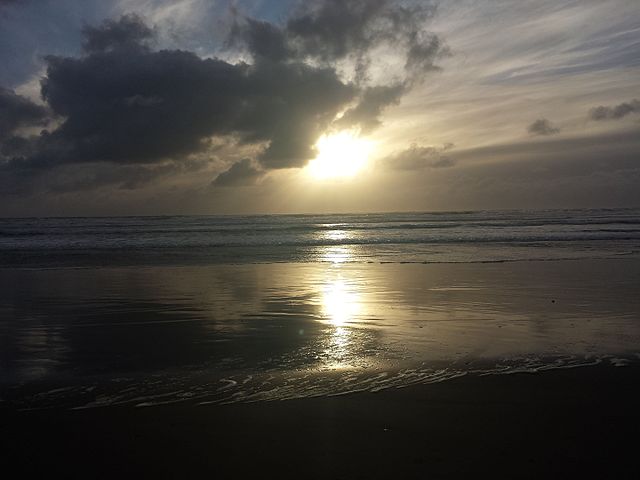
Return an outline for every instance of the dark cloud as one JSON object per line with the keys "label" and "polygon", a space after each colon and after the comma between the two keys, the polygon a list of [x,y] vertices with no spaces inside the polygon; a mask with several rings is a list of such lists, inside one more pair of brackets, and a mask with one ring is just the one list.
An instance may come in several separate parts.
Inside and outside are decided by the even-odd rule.
{"label": "dark cloud", "polygon": [[[42,94],[56,114],[66,119],[44,142],[39,162],[54,163],[107,161],[118,163],[143,163],[190,154],[201,150],[203,138],[216,132],[225,133],[230,130],[229,123],[235,112],[244,79],[242,68],[217,60],[202,60],[193,53],[181,51],[163,51],[157,52],[135,49],[124,53],[120,50],[96,53],[79,58],[49,57],[47,75],[42,84]],[[50,148],[58,144],[61,148]]]}
{"label": "dark cloud", "polygon": [[[40,89],[57,127],[30,138],[12,134],[19,127],[48,119],[47,110],[3,89],[0,101],[13,105],[3,110],[0,119],[5,138],[0,147],[0,165],[5,174],[26,179],[69,165],[108,164],[117,175],[106,174],[104,168],[95,168],[103,178],[121,185],[120,173],[127,171],[121,166],[184,162],[191,157],[208,155],[212,138],[229,139],[240,146],[253,146],[257,152],[252,162],[242,161],[214,180],[215,185],[229,184],[260,170],[300,167],[316,155],[314,144],[327,129],[356,127],[366,132],[380,125],[380,117],[386,107],[398,102],[411,86],[414,68],[425,71],[431,68],[439,47],[427,47],[434,38],[422,35],[423,22],[433,14],[432,5],[407,7],[385,0],[349,0],[341,2],[326,0],[295,14],[282,26],[248,18],[238,19],[232,29],[229,46],[244,45],[252,55],[252,63],[232,63],[216,58],[203,58],[186,50],[153,50],[154,31],[137,16],[128,15],[83,29],[83,50],[81,56],[45,56],[47,70]],[[372,49],[385,42],[405,52],[407,64],[406,78],[387,84],[369,85],[345,79],[331,62],[348,57],[366,65]],[[420,54],[411,49],[423,45],[433,51],[424,54],[421,67],[414,67]],[[137,168],[143,178],[154,177],[154,168]],[[97,185],[101,180],[88,178],[86,184]],[[336,25],[329,24],[335,17],[342,18]]]}
{"label": "dark cloud", "polygon": [[208,172],[199,172],[208,166],[208,162],[196,159],[176,161],[166,161],[150,164],[114,164],[102,162],[63,164],[54,169],[43,170],[26,166],[14,166],[9,175],[0,175],[0,192],[13,195],[24,195],[42,193],[55,193],[86,192],[100,189],[119,190],[133,190],[149,186],[161,180],[169,180],[184,174],[209,175]]}
{"label": "dark cloud", "polygon": [[433,68],[433,63],[442,47],[435,35],[424,32],[424,23],[435,14],[435,5],[429,2],[422,2],[418,4],[404,4],[388,0],[326,0],[322,2],[315,2],[311,8],[307,6],[287,22],[285,30],[287,36],[299,55],[314,57],[326,61],[333,61],[351,57],[357,59],[359,64],[365,67],[370,63],[373,50],[382,44],[389,44],[399,48],[406,59],[405,68],[415,74],[420,74]]}
{"label": "dark cloud", "polygon": [[229,38],[229,46],[246,46],[255,57],[278,62],[288,59],[292,53],[288,46],[286,37],[282,29],[269,22],[246,18],[240,24],[237,20],[232,26]]}
{"label": "dark cloud", "polygon": [[451,54],[448,49],[437,35],[427,32],[417,31],[411,33],[408,51],[405,66],[405,70],[410,73],[413,81],[422,79],[425,73],[438,69],[434,62],[440,57]]}
{"label": "dark cloud", "polygon": [[35,104],[27,98],[16,94],[11,90],[0,87],[0,140],[9,137],[16,129],[27,126],[40,125],[44,125],[49,116],[46,108]]}
{"label": "dark cloud", "polygon": [[532,124],[528,126],[527,131],[532,135],[539,135],[544,136],[556,134],[560,132],[560,129],[556,127],[549,120],[542,118],[533,122]]}
{"label": "dark cloud", "polygon": [[329,0],[322,2],[317,2],[308,10],[301,10],[287,22],[286,31],[292,38],[301,54],[317,57],[330,61],[343,58],[349,55],[361,55],[365,53],[384,36],[388,36],[391,32],[386,28],[384,15],[386,6],[389,2],[382,0]]}
{"label": "dark cloud", "polygon": [[363,92],[357,105],[347,110],[343,116],[337,123],[345,125],[359,125],[365,133],[379,126],[381,122],[379,118],[385,108],[392,104],[397,104],[406,90],[405,85],[393,85],[391,86],[378,86],[366,88]]}
{"label": "dark cloud", "polygon": [[593,120],[600,121],[605,120],[620,119],[630,114],[640,112],[640,100],[634,99],[628,102],[625,102],[615,106],[600,106],[593,108],[589,111],[589,118]]}
{"label": "dark cloud", "polygon": [[432,147],[434,146],[425,147],[414,144],[407,149],[393,154],[382,161],[389,167],[398,170],[419,170],[427,168],[445,168],[455,166],[455,161],[445,153],[450,150],[455,146],[452,144],[446,144],[440,147]]}
{"label": "dark cloud", "polygon": [[227,186],[250,185],[264,175],[264,171],[256,168],[251,160],[246,158],[234,164],[226,171],[217,176],[211,184],[215,186]]}
{"label": "dark cloud", "polygon": [[[215,136],[235,135],[241,143],[264,143],[268,146],[259,159],[266,168],[301,166],[313,155],[312,145],[338,112],[351,102],[357,93],[354,87],[341,81],[333,69],[313,67],[300,63],[257,62],[253,65],[228,63],[217,59],[202,59],[189,51],[152,51],[138,44],[132,47],[129,40],[143,38],[139,21],[125,16],[118,25],[112,22],[90,33],[100,37],[100,50],[93,49],[81,58],[47,56],[48,70],[42,84],[42,95],[56,115],[64,120],[54,132],[47,132],[32,142],[37,153],[26,158],[16,158],[10,163],[19,168],[45,168],[67,163],[104,161],[123,164],[156,162],[168,158],[176,158],[203,151],[207,145],[206,139]],[[12,101],[11,117],[13,124],[21,119],[33,119],[41,111],[16,97],[2,95]],[[123,33],[128,27],[134,31],[131,36]],[[116,48],[111,48],[114,31]]]}
{"label": "dark cloud", "polygon": [[118,20],[107,20],[101,25],[97,27],[87,26],[83,29],[83,34],[84,38],[83,49],[87,52],[103,52],[116,49],[130,50],[144,47],[145,43],[153,38],[153,31],[137,15],[124,15]]}
{"label": "dark cloud", "polygon": [[54,176],[48,182],[47,190],[57,193],[62,193],[92,190],[104,187],[116,188],[123,190],[131,190],[144,187],[162,178],[178,175],[186,170],[195,170],[197,166],[187,165],[183,162],[164,162],[159,164],[143,165],[120,165],[116,166],[105,164],[68,165],[56,171]]}
{"label": "dark cloud", "polygon": [[[357,102],[347,110],[336,126],[348,127],[355,126],[367,131],[379,126],[381,115],[386,107],[397,103],[416,81],[421,80],[427,72],[436,69],[435,62],[439,57],[448,54],[448,50],[437,36],[424,30],[425,24],[435,13],[435,6],[429,2],[414,4],[403,4],[389,0],[325,0],[305,5],[293,13],[282,27],[267,22],[237,17],[231,31],[230,46],[244,46],[257,62],[271,62],[286,63],[311,61],[323,65],[334,65],[336,61],[349,60],[354,64],[354,81],[357,88]],[[370,85],[370,66],[377,60],[384,63],[376,49],[383,45],[393,48],[395,53],[404,59],[404,72],[394,72],[395,78],[388,83]],[[274,145],[276,151],[281,150]]]}
{"label": "dark cloud", "polygon": [[302,63],[284,63],[258,62],[250,68],[248,76],[249,85],[239,107],[241,115],[234,127],[235,131],[243,134],[246,141],[269,141],[269,146],[259,158],[260,163],[266,168],[277,168],[300,167],[316,155],[313,146],[318,138],[333,121],[337,114],[353,101],[358,91],[353,85],[341,81],[334,70],[329,68],[315,68]]}
{"label": "dark cloud", "polygon": [[122,56],[120,51],[100,52],[80,58],[50,57],[47,75],[42,88],[43,95],[56,113],[66,119],[52,135],[63,147],[66,158],[46,159],[62,161],[107,161],[119,163],[141,163],[182,156],[202,151],[207,146],[204,140],[212,136],[236,135],[245,143],[265,142],[269,145],[260,160],[269,168],[300,166],[312,155],[310,148],[317,137],[342,107],[350,102],[355,93],[351,87],[341,82],[332,70],[314,68],[301,64],[258,63],[254,65],[232,64],[216,59],[201,59],[193,53],[182,51],[151,51],[135,49]]}
{"label": "dark cloud", "polygon": [[435,69],[434,63],[439,57],[449,53],[440,38],[424,30],[426,22],[435,15],[436,7],[431,2],[403,3],[391,0],[325,0],[305,4],[295,11],[282,27],[270,23],[249,18],[237,18],[231,32],[231,44],[243,43],[254,58],[266,58],[273,61],[297,61],[310,59],[328,64],[347,59],[355,61],[356,79],[358,83],[368,80],[368,68],[377,55],[376,49],[384,45],[394,48],[396,53],[405,59],[405,81],[410,82],[423,77],[424,73]]}

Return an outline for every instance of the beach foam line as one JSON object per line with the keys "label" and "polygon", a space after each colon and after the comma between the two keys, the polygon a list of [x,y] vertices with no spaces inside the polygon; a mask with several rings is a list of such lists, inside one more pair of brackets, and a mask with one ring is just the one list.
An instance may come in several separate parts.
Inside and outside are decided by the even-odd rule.
{"label": "beach foam line", "polygon": [[534,374],[552,370],[577,368],[604,364],[613,367],[623,367],[640,361],[640,354],[627,355],[600,355],[545,357],[536,356],[512,358],[480,365],[476,362],[462,364],[455,362],[441,368],[433,368],[423,364],[397,369],[380,368],[376,370],[357,368],[343,371],[310,369],[294,371],[273,369],[261,372],[242,373],[215,378],[215,372],[201,372],[192,377],[175,373],[157,376],[152,379],[123,381],[120,377],[110,382],[52,388],[32,394],[18,400],[4,401],[18,408],[32,410],[55,408],[66,408],[77,410],[128,405],[141,408],[182,403],[199,406],[278,401],[329,396],[340,396],[365,392],[375,393],[387,390],[444,382],[468,375],[479,376],[506,375],[527,373]]}

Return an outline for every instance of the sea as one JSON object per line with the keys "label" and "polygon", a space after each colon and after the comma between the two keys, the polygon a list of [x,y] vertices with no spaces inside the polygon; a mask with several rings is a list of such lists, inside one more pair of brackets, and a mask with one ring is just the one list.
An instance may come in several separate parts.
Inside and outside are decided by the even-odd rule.
{"label": "sea", "polygon": [[640,360],[640,209],[592,209],[586,210],[490,211],[358,214],[51,218],[0,218],[0,407],[24,409],[59,408],[106,408],[119,404],[140,408],[176,403],[200,406],[370,392],[450,380],[465,375],[496,375],[603,364],[621,367]]}

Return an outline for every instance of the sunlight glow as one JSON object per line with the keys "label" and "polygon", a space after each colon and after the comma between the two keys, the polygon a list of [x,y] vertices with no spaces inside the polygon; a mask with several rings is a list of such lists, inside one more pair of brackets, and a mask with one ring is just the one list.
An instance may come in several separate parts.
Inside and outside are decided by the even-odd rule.
{"label": "sunlight glow", "polygon": [[350,246],[334,246],[325,248],[322,254],[322,261],[331,263],[335,264],[339,264],[347,262],[352,260],[352,254]]}
{"label": "sunlight glow", "polygon": [[353,177],[357,173],[363,169],[373,148],[373,142],[360,137],[352,131],[342,131],[337,133],[326,135],[322,135],[316,144],[319,153],[317,157],[309,163],[308,168],[309,173],[316,179],[323,179]]}
{"label": "sunlight glow", "polygon": [[329,283],[325,286],[322,299],[322,305],[323,313],[327,318],[331,324],[337,327],[341,327],[350,322],[360,311],[360,306],[357,294],[353,291],[342,280],[337,280]]}

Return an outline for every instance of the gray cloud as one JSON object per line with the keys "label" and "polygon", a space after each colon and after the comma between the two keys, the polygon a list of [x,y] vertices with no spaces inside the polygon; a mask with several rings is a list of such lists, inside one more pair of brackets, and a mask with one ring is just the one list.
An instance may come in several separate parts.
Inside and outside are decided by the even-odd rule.
{"label": "gray cloud", "polygon": [[229,186],[250,185],[260,178],[264,175],[265,172],[255,167],[250,159],[246,158],[234,164],[227,170],[216,177],[212,183],[215,186]]}
{"label": "gray cloud", "polygon": [[446,168],[454,166],[456,162],[445,153],[454,148],[454,144],[446,144],[440,147],[432,147],[434,146],[425,147],[414,144],[407,149],[393,154],[383,160],[383,163],[392,168],[398,170],[419,170],[427,168]]}
{"label": "gray cloud", "polygon": [[[321,64],[332,65],[339,61],[349,60],[354,63],[354,80],[359,90],[359,103],[352,107],[340,121],[340,126],[357,125],[367,132],[380,124],[379,118],[386,107],[398,103],[416,82],[420,82],[427,73],[437,69],[435,62],[439,58],[450,53],[438,36],[424,30],[425,23],[435,14],[436,6],[428,2],[413,4],[403,4],[390,0],[325,0],[304,5],[290,17],[284,26],[280,27],[267,22],[237,17],[231,31],[230,44],[234,46],[244,46],[257,61],[266,60],[277,62],[298,62],[310,60]],[[404,61],[404,72],[393,72],[401,76],[389,84],[370,85],[370,69],[379,54],[376,49],[383,45],[391,47]]]}
{"label": "gray cloud", "polygon": [[[433,7],[403,7],[386,0],[371,2],[326,0],[315,5],[309,13],[297,13],[283,26],[246,18],[236,22],[232,30],[230,45],[244,44],[253,56],[253,63],[231,63],[215,58],[202,58],[186,50],[154,50],[151,46],[155,32],[137,16],[126,15],[117,20],[107,20],[97,27],[87,26],[83,29],[83,53],[76,57],[53,55],[45,57],[47,68],[40,91],[57,123],[56,128],[31,137],[12,137],[0,145],[0,167],[5,173],[24,180],[16,183],[27,185],[27,179],[66,165],[109,163],[119,172],[126,171],[121,166],[183,161],[193,155],[206,155],[212,137],[231,138],[239,145],[260,147],[254,161],[263,169],[300,167],[315,156],[314,144],[318,137],[331,126],[349,127],[356,126],[367,132],[380,124],[379,117],[387,106],[398,102],[413,80],[412,73],[401,83],[367,86],[345,80],[332,65],[308,61],[310,57],[328,60],[351,55],[361,59],[369,55],[368,49],[385,41],[401,45],[407,52],[407,62],[411,63],[411,47],[422,45],[418,22],[432,15]],[[7,134],[26,123],[36,123],[45,118],[45,110],[23,98],[3,91],[0,101],[13,102],[2,128]],[[229,184],[242,176],[251,177],[250,163],[242,161],[217,178],[215,185]],[[328,19],[343,13],[345,23],[328,30]],[[151,178],[158,169],[138,169],[144,178]],[[106,178],[120,183],[120,177],[97,169]],[[432,67],[433,55],[421,68],[425,71]],[[312,25],[308,33],[300,28],[303,24]],[[346,112],[339,121],[334,120],[340,112]],[[100,180],[87,180],[87,184],[99,184]],[[321,52],[321,40],[327,42]]]}
{"label": "gray cloud", "polygon": [[495,145],[452,152],[451,156],[458,161],[458,167],[450,172],[452,176],[443,181],[447,187],[456,189],[456,195],[468,195],[466,202],[480,208],[504,208],[505,204],[519,207],[533,205],[539,208],[566,206],[638,205],[640,198],[637,181],[640,176],[640,137],[634,129],[629,131],[574,137],[548,137],[542,140]]}
{"label": "gray cloud", "polygon": [[48,179],[47,190],[56,193],[64,193],[82,191],[88,191],[106,187],[122,190],[133,190],[145,187],[155,182],[159,179],[172,177],[188,171],[198,171],[203,165],[196,162],[163,162],[158,164],[140,165],[112,165],[104,163],[77,165],[67,165],[53,172],[53,176]]}
{"label": "gray cloud", "polygon": [[237,17],[230,34],[231,45],[243,44],[255,58],[266,58],[273,61],[310,59],[327,63],[348,59],[354,60],[356,64],[356,80],[365,82],[368,78],[368,68],[375,56],[375,49],[383,45],[392,46],[405,59],[406,80],[416,80],[435,68],[434,63],[440,56],[447,55],[448,51],[439,37],[424,30],[425,23],[434,16],[437,7],[430,2],[402,3],[391,0],[323,0],[310,4],[306,3],[294,12],[282,27],[267,22]]}
{"label": "gray cloud", "polygon": [[393,85],[389,86],[378,86],[366,88],[363,92],[357,105],[347,110],[338,123],[344,125],[360,125],[363,131],[367,132],[372,130],[380,125],[380,116],[385,108],[390,105],[399,103],[402,96],[407,90],[404,85]]}
{"label": "gray cloud", "polygon": [[600,106],[593,108],[589,111],[589,118],[596,121],[620,119],[630,114],[640,112],[640,100],[634,99],[628,102],[625,102],[615,106]]}
{"label": "gray cloud", "polygon": [[252,54],[256,58],[260,58],[278,62],[288,59],[293,53],[289,47],[285,33],[281,28],[267,21],[262,21],[251,18],[245,18],[240,21],[237,18],[232,26],[228,41],[228,45],[232,47],[237,46],[245,46]]}
{"label": "gray cloud", "polygon": [[544,136],[556,134],[560,132],[560,129],[556,127],[549,120],[542,118],[535,121],[527,127],[527,131],[532,135],[539,135]]}
{"label": "gray cloud", "polygon": [[[564,173],[569,174],[571,169],[575,169],[586,158],[598,159],[593,161],[593,165],[601,169],[606,169],[609,163],[625,161],[627,165],[638,165],[637,159],[640,152],[640,138],[635,130],[623,131],[597,135],[585,135],[569,137],[551,137],[541,141],[529,141],[498,144],[462,150],[458,149],[450,155],[462,165],[468,161],[483,163],[489,162],[497,165],[510,164],[517,165],[519,161],[526,160],[532,163],[545,161],[549,165],[553,165],[558,169],[568,169]],[[583,174],[584,169],[578,167],[573,173]],[[600,160],[608,158],[613,160],[604,163]],[[561,159],[564,163],[552,163]],[[511,168],[506,165],[495,168]]]}
{"label": "gray cloud", "polygon": [[132,14],[124,15],[118,20],[109,19],[104,22],[99,27],[85,26],[82,31],[84,38],[83,49],[87,52],[105,52],[110,50],[119,49],[127,50],[136,49],[152,39],[154,35],[152,29],[147,26],[140,17]]}
{"label": "gray cloud", "polygon": [[11,90],[0,87],[0,140],[9,137],[16,129],[27,126],[40,125],[44,125],[48,118],[48,112],[46,108],[35,104],[25,97],[16,94]]}
{"label": "gray cloud", "polygon": [[212,136],[236,135],[243,143],[267,143],[268,147],[259,160],[268,168],[300,166],[313,154],[310,146],[343,107],[352,101],[356,93],[354,87],[341,81],[332,69],[316,68],[300,63],[257,62],[253,65],[228,63],[217,59],[202,59],[190,52],[175,50],[152,51],[142,43],[133,41],[149,38],[135,18],[123,17],[118,25],[112,22],[90,32],[92,46],[82,58],[47,56],[48,70],[42,84],[42,94],[55,114],[64,120],[55,131],[45,133],[30,143],[37,153],[25,158],[14,158],[9,163],[16,168],[47,168],[66,163],[105,161],[122,164],[155,162],[167,158],[175,158],[199,152],[206,148],[206,139]]}
{"label": "gray cloud", "polygon": [[403,4],[389,0],[326,0],[322,2],[315,2],[311,9],[307,8],[287,21],[286,32],[292,43],[301,55],[311,56],[327,61],[333,61],[349,57],[356,57],[364,66],[370,61],[372,49],[382,44],[393,44],[402,50],[406,58],[406,70],[423,69],[431,69],[440,47],[433,47],[434,35],[423,32],[423,24],[434,15],[436,10],[435,5],[429,2],[423,2],[419,4]]}

